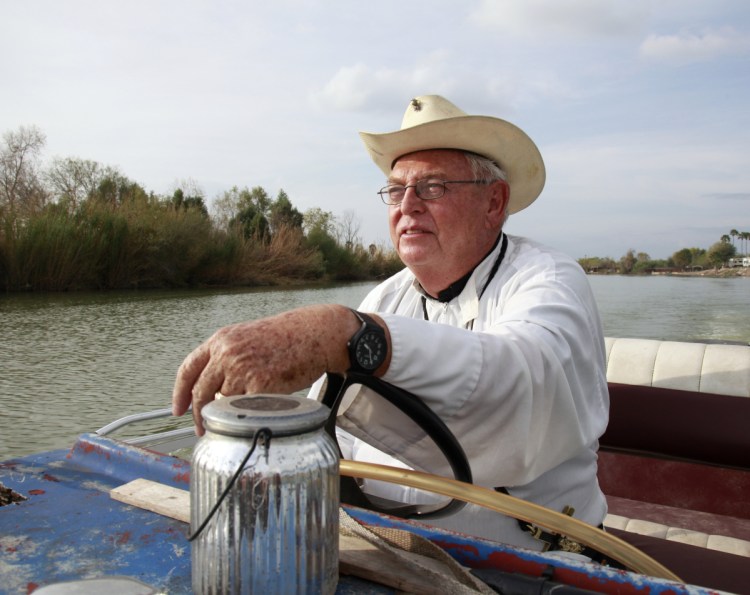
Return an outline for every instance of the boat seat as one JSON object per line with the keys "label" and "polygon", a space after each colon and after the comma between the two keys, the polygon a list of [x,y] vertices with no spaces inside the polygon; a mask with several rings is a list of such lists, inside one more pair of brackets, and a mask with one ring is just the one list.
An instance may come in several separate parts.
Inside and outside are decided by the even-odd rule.
{"label": "boat seat", "polygon": [[[604,523],[605,529],[617,529],[628,532],[667,540],[741,556],[750,557],[750,540],[719,534],[711,533],[678,527],[674,527],[658,522],[635,518],[630,518],[616,514],[609,514],[605,517]],[[615,510],[621,508],[616,506]],[[710,524],[710,519],[706,519]]]}
{"label": "boat seat", "polygon": [[750,344],[720,344],[683,342],[607,337],[605,343],[607,362],[607,381],[611,383],[646,386],[750,398]]}
{"label": "boat seat", "polygon": [[750,345],[709,344],[620,338],[606,338],[607,369],[611,409],[609,426],[600,440],[599,482],[608,499],[610,512],[604,526],[623,531],[750,557],[750,434],[747,430],[747,421],[750,417]]}

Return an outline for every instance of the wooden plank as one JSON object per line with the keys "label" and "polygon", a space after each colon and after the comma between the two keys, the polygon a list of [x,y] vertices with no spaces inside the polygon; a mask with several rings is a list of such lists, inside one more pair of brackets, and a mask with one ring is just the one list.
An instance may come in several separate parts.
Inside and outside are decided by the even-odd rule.
{"label": "wooden plank", "polygon": [[144,479],[137,479],[111,490],[110,495],[113,499],[169,517],[186,523],[190,523],[190,500],[189,491],[169,486]]}
{"label": "wooden plank", "polygon": [[[423,568],[427,568],[436,573],[449,573],[441,562],[428,557],[408,552],[399,552],[399,556],[380,550],[374,545],[359,537],[344,535],[339,535],[339,567],[341,573],[355,576],[410,593],[433,595],[436,591],[434,574],[421,572],[408,564],[408,560],[413,559]],[[144,479],[137,479],[111,490],[109,495],[115,500],[184,522],[190,522],[190,504],[189,491],[175,488]]]}
{"label": "wooden plank", "polygon": [[339,568],[341,573],[355,576],[409,593],[433,595],[437,592],[434,574],[421,572],[421,568],[409,565],[402,557],[416,560],[422,568],[428,568],[442,575],[450,575],[441,562],[421,555],[403,551],[397,556],[382,551],[372,544],[361,538],[347,535],[339,535]]}

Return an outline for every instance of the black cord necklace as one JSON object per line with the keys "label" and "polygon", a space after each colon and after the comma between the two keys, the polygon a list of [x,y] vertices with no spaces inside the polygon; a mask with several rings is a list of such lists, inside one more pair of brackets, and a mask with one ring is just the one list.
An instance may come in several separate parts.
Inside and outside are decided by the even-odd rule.
{"label": "black cord necklace", "polygon": [[[478,298],[480,300],[497,272],[506,252],[508,243],[507,235],[503,233],[502,236],[502,245],[500,251],[480,292]],[[426,306],[427,299],[425,295],[421,296],[422,305],[424,320],[429,321],[429,318]],[[465,284],[474,269],[465,276],[462,286],[465,286]],[[449,290],[457,285],[458,282],[449,286]],[[473,327],[473,320],[470,327]],[[450,301],[441,299],[440,301]],[[460,291],[456,293],[456,295],[461,292]]]}

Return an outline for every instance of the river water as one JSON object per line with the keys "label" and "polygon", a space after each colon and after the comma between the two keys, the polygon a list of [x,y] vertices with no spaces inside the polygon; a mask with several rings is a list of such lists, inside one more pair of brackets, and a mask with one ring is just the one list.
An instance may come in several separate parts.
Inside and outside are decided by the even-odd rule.
{"label": "river water", "polygon": [[[136,412],[169,407],[174,374],[184,356],[220,326],[273,314],[298,306],[319,303],[338,303],[355,307],[374,284],[366,283],[317,288],[147,292],[4,295],[0,299],[0,460],[42,450],[69,447],[79,433],[93,431],[115,419]],[[750,278],[717,279],[705,278],[590,276],[590,281],[599,304],[606,335],[677,340],[706,339],[750,342]]]}

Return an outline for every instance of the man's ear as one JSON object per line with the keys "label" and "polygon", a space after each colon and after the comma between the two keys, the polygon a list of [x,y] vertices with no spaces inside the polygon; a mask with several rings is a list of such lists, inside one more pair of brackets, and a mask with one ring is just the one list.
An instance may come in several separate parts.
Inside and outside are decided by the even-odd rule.
{"label": "man's ear", "polygon": [[491,183],[489,187],[490,195],[487,214],[488,216],[488,225],[492,228],[502,226],[509,201],[509,186],[505,181],[497,180]]}

